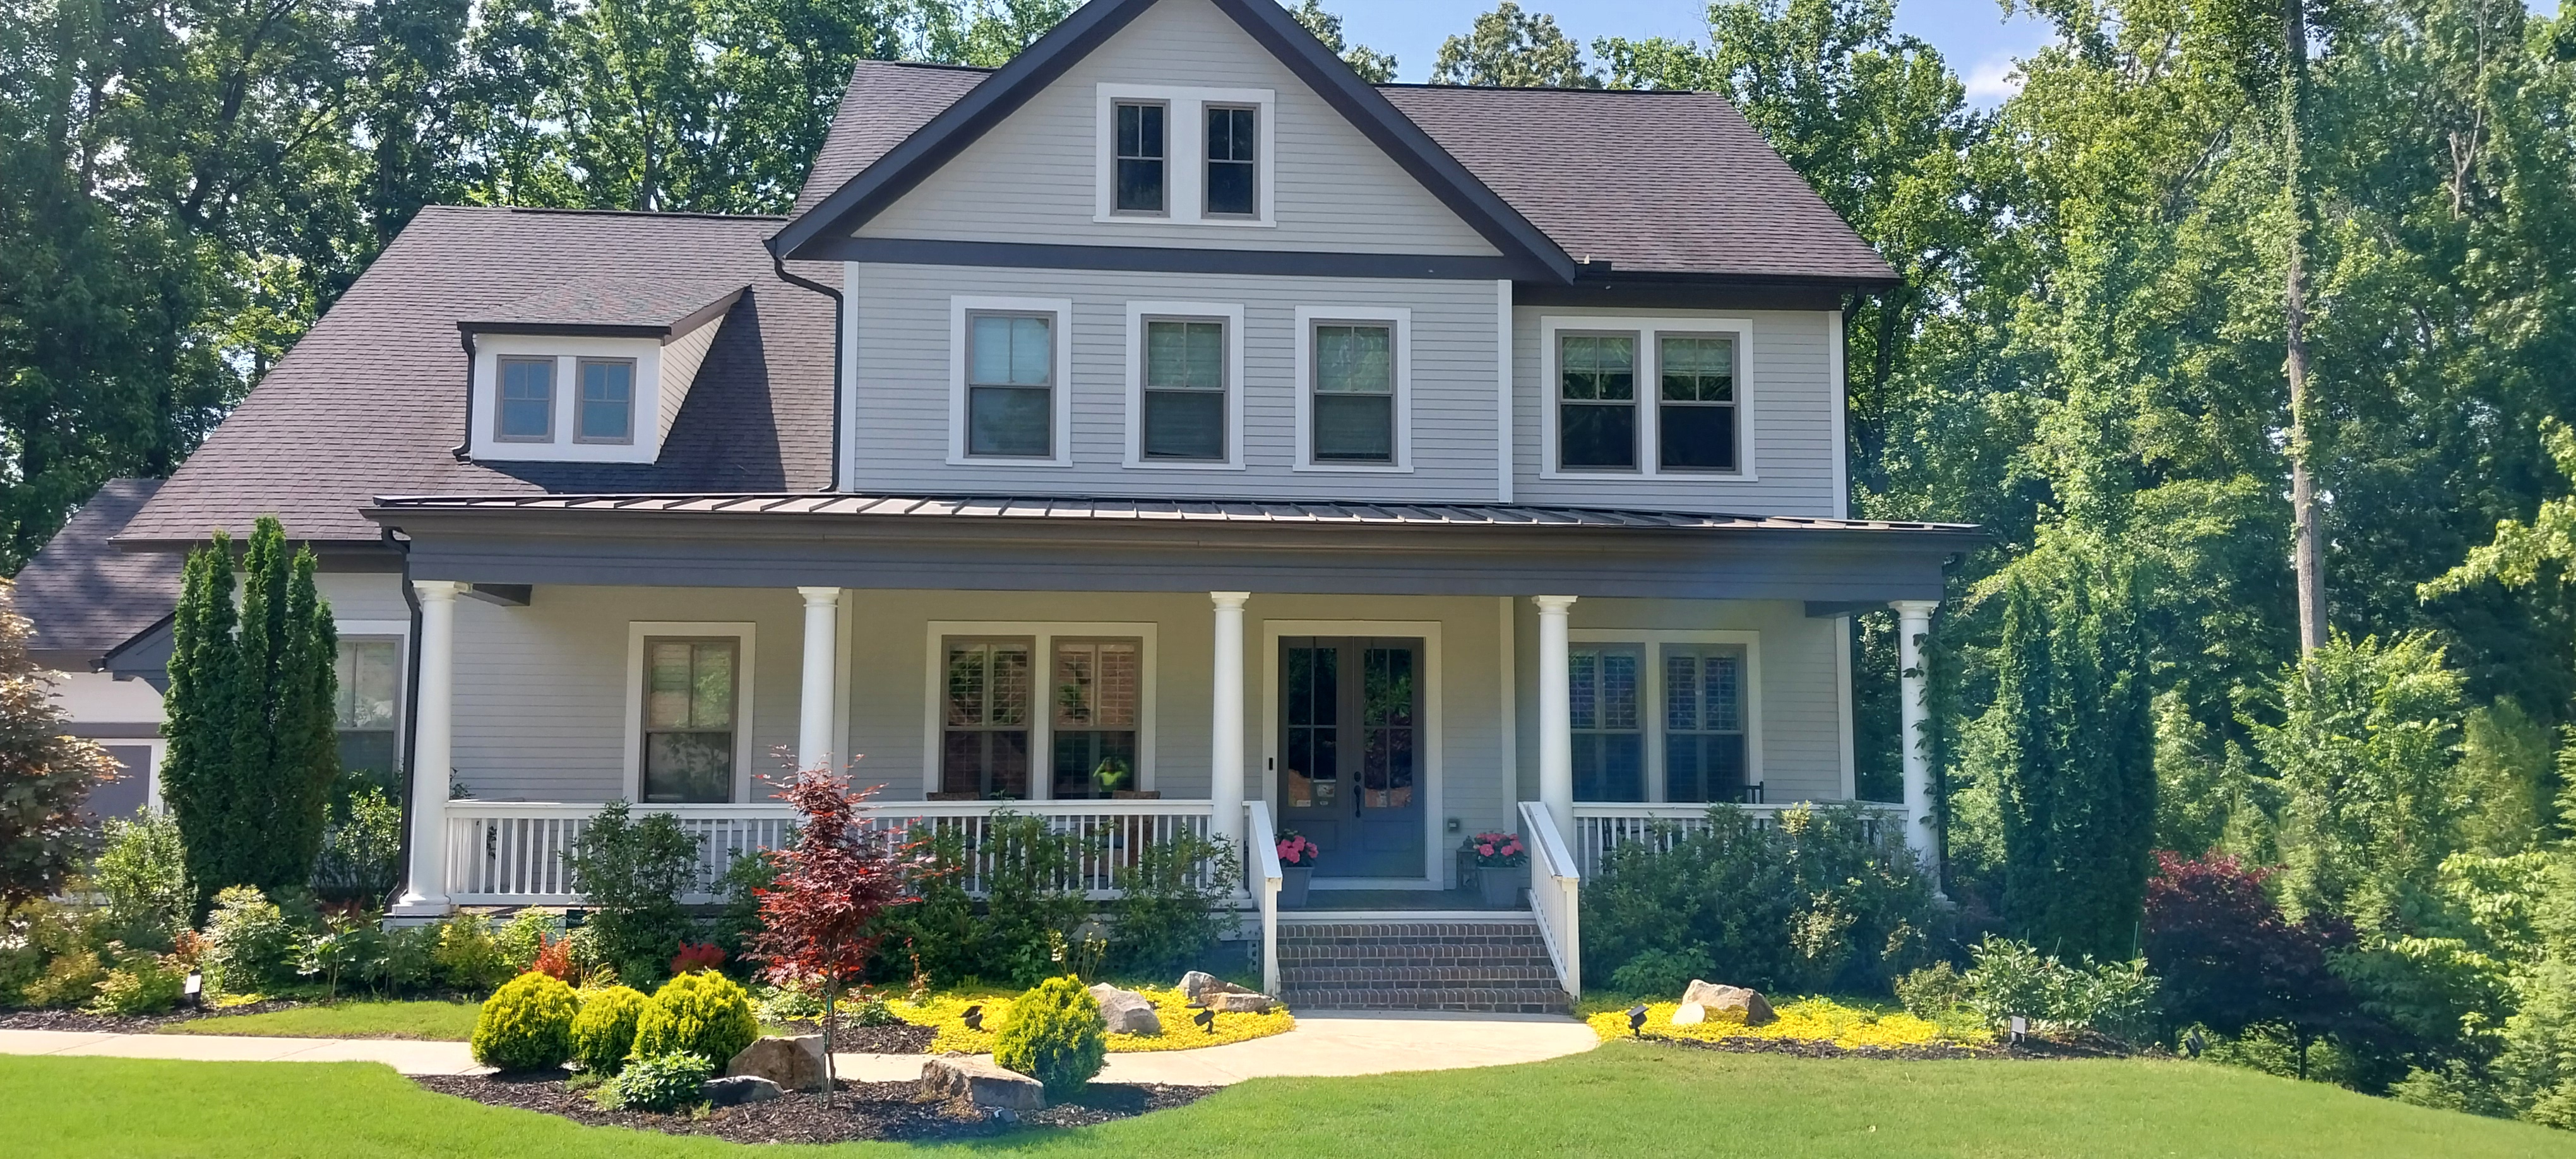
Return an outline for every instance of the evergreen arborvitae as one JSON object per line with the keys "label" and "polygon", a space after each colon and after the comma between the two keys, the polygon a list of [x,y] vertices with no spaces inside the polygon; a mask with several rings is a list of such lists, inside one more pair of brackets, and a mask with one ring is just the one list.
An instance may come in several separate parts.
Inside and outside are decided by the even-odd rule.
{"label": "evergreen arborvitae", "polygon": [[272,517],[257,520],[243,562],[242,599],[234,608],[231,543],[222,531],[188,559],[176,615],[165,728],[170,744],[163,768],[164,794],[185,838],[189,873],[205,898],[226,885],[250,884],[272,894],[306,886],[320,845],[330,792],[340,773],[334,726],[336,634],[327,604],[317,594],[310,545],[288,558],[282,526]]}
{"label": "evergreen arborvitae", "polygon": [[93,786],[117,774],[116,761],[96,742],[64,735],[64,711],[53,697],[56,675],[38,668],[27,652],[28,621],[14,612],[14,584],[0,579],[0,916],[26,901],[56,893],[87,851],[91,834],[81,810]]}

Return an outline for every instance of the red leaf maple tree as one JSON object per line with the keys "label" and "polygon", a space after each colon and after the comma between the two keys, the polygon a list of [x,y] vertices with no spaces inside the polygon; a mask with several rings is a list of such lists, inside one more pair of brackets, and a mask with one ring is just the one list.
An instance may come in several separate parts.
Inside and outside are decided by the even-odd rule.
{"label": "red leaf maple tree", "polygon": [[792,844],[766,854],[779,874],[771,888],[755,890],[763,927],[749,941],[745,956],[767,962],[763,975],[774,985],[822,988],[825,998],[823,1027],[827,1101],[833,1094],[831,1055],[837,1021],[837,1000],[843,987],[860,980],[878,948],[877,919],[889,909],[914,899],[913,881],[928,864],[917,843],[901,835],[872,830],[859,823],[868,801],[882,786],[853,790],[846,778],[819,767],[798,770],[779,787],[778,797],[796,809],[802,819]]}

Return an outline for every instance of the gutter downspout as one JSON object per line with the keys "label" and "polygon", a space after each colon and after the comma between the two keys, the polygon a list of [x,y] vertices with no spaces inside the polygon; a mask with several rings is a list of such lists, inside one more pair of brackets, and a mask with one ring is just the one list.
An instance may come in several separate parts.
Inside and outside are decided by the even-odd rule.
{"label": "gutter downspout", "polygon": [[[460,328],[460,343],[467,357],[467,389],[465,393],[464,422],[460,443],[450,450],[453,457],[458,462],[469,462],[474,416],[472,404],[474,400],[474,369],[477,353],[473,332]],[[411,598],[406,571],[405,591],[407,601]],[[418,618],[418,609],[415,603],[413,610],[416,629]]]}
{"label": "gutter downspout", "polygon": [[416,759],[418,691],[420,668],[419,642],[422,629],[422,610],[413,584],[408,537],[401,536],[398,528],[386,527],[380,537],[403,557],[399,580],[402,596],[410,615],[409,635],[405,642],[406,666],[402,746],[402,835],[398,855],[402,871],[393,892],[381,901],[388,907],[409,887],[412,868],[412,842],[414,803],[413,780],[417,776]]}
{"label": "gutter downspout", "polygon": [[831,478],[823,490],[836,491],[842,490],[844,397],[843,380],[844,360],[850,355],[843,349],[848,305],[843,292],[791,272],[772,244],[768,246],[772,256],[774,273],[780,280],[823,295],[831,299],[834,305],[831,440]]}

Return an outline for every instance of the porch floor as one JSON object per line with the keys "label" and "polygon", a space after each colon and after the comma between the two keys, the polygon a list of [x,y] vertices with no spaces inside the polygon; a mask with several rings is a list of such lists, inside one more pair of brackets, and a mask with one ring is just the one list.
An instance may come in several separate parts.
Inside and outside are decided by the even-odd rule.
{"label": "porch floor", "polygon": [[1499,907],[1486,905],[1479,891],[1470,889],[1449,890],[1339,890],[1310,888],[1304,910],[1291,912],[1334,911],[1453,911],[1530,912],[1525,901]]}

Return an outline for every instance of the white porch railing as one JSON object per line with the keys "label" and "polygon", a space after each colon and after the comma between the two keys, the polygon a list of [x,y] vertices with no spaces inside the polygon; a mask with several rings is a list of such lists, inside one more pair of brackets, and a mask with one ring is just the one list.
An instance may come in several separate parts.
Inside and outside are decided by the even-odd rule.
{"label": "white porch railing", "polygon": [[1246,864],[1245,882],[1258,906],[1262,930],[1261,954],[1264,993],[1277,995],[1280,987],[1276,947],[1278,906],[1277,897],[1283,882],[1283,871],[1278,857],[1277,840],[1267,803],[1257,798],[1246,801],[1248,858]]}
{"label": "white porch railing", "polygon": [[[1051,832],[1079,837],[1083,854],[1055,883],[1057,888],[1078,890],[1095,899],[1113,896],[1117,871],[1134,865],[1142,849],[1184,833],[1203,838],[1209,834],[1210,802],[1180,800],[1085,800],[1081,801],[946,802],[890,801],[877,803],[864,816],[866,825],[881,830],[924,829],[961,836],[966,854],[966,889],[981,894],[996,849],[988,839],[996,812],[1043,818]],[[568,859],[601,803],[495,802],[468,799],[447,802],[447,897],[465,905],[578,905],[583,900],[572,885]],[[636,814],[669,813],[699,842],[695,887],[681,899],[688,904],[714,903],[722,875],[741,853],[781,846],[797,821],[792,809],[778,803],[638,806]]]}
{"label": "white porch railing", "polygon": [[[1597,876],[1612,849],[1625,844],[1648,842],[1662,852],[1683,838],[1709,830],[1709,803],[1584,803],[1573,805],[1575,820],[1574,849],[1582,873]],[[1876,845],[1900,840],[1903,806],[1862,802],[1868,839]],[[1776,825],[1779,813],[1796,805],[1759,804],[1729,806],[1751,816],[1758,826]]]}
{"label": "white porch railing", "polygon": [[1579,912],[1582,872],[1571,857],[1546,806],[1539,802],[1520,802],[1521,827],[1530,850],[1530,894],[1534,916],[1562,986],[1570,999],[1581,996],[1581,954]]}

